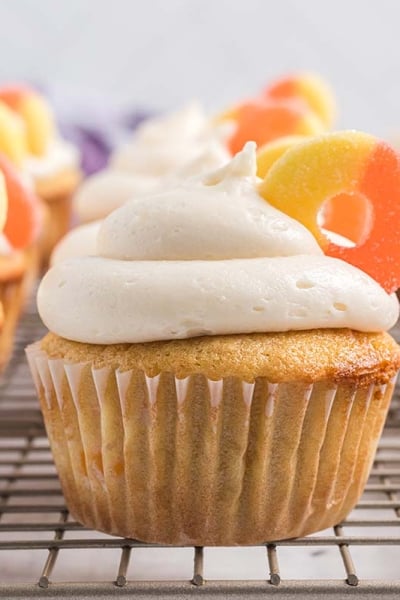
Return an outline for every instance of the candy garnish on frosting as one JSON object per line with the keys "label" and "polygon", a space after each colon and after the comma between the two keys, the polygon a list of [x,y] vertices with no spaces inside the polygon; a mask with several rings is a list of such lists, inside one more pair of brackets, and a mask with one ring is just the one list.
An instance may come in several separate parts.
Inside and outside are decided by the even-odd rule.
{"label": "candy garnish on frosting", "polygon": [[[354,130],[323,135],[292,147],[275,163],[260,186],[260,194],[271,204],[304,224],[314,235],[327,255],[343,259],[367,273],[382,285],[386,291],[392,292],[400,287],[400,155],[390,146],[370,135]],[[340,246],[330,240],[322,230],[318,216],[322,208],[323,227],[355,240],[355,245],[351,247]],[[342,230],[343,209],[335,217],[335,205],[342,205],[347,202],[348,210],[355,206],[354,231]]]}
{"label": "candy garnish on frosting", "polygon": [[280,137],[291,135],[315,135],[324,131],[324,127],[320,119],[307,107],[300,104],[288,101],[279,101],[256,99],[240,104],[235,110],[235,121],[236,127],[228,145],[232,154],[238,153],[247,141],[252,140],[260,146]]}
{"label": "candy garnish on frosting", "polygon": [[45,155],[55,134],[55,127],[53,115],[49,106],[43,98],[36,92],[26,86],[18,86],[6,86],[0,87],[0,100],[8,106],[13,111],[20,116],[25,126],[27,146],[30,153],[36,156],[41,156]]}
{"label": "candy garnish on frosting", "polygon": [[289,148],[296,144],[306,140],[308,136],[294,135],[281,137],[266,144],[260,147],[257,152],[257,174],[260,178],[264,178],[271,167]]}
{"label": "candy garnish on frosting", "polygon": [[399,308],[396,297],[388,295],[372,278],[346,262],[325,256],[312,234],[302,225],[270,205],[259,196],[254,143],[250,143],[229,165],[211,174],[182,182],[161,194],[132,200],[107,217],[101,226],[97,241],[97,255],[67,260],[52,267],[42,280],[38,295],[38,308],[44,323],[54,333],[71,340],[98,344],[130,343],[187,338],[192,336],[347,327],[363,331],[380,331],[390,328],[398,318]]}
{"label": "candy garnish on frosting", "polygon": [[8,201],[8,210],[4,230],[4,234],[11,245],[13,249],[21,249],[26,247],[36,240],[40,230],[41,224],[41,214],[39,201],[32,190],[25,186],[17,172],[6,158],[0,155],[0,171],[3,175],[5,184]]}
{"label": "candy garnish on frosting", "polygon": [[316,113],[328,129],[332,126],[336,112],[335,102],[333,94],[327,83],[321,78],[315,74],[309,73],[301,73],[281,78],[269,84],[264,91],[264,97],[273,100],[299,100],[307,105],[311,110]]}

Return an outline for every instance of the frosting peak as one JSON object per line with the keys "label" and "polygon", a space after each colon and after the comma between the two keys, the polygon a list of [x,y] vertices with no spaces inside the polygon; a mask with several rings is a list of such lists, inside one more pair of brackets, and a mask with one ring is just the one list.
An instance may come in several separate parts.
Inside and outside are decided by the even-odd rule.
{"label": "frosting peak", "polygon": [[224,166],[220,168],[213,173],[206,175],[203,179],[204,185],[215,185],[228,179],[235,177],[239,177],[250,178],[254,181],[256,181],[257,168],[256,149],[256,143],[251,141],[246,143],[242,151],[238,153]]}

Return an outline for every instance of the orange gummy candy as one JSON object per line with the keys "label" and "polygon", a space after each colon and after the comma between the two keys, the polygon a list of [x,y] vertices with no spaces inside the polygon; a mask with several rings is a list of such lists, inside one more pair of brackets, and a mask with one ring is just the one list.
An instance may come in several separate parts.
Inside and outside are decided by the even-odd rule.
{"label": "orange gummy candy", "polygon": [[37,238],[41,225],[41,213],[39,201],[35,194],[22,183],[18,174],[7,159],[3,156],[0,156],[0,170],[4,176],[8,200],[8,211],[4,231],[6,237],[14,249],[21,249],[27,247]]}
{"label": "orange gummy candy", "polygon": [[326,251],[327,255],[340,258],[358,267],[366,272],[381,284],[387,292],[393,292],[400,287],[400,154],[387,144],[383,142],[377,142],[367,162],[364,172],[360,178],[358,189],[362,197],[366,197],[370,203],[372,210],[372,221],[369,233],[364,242],[350,248],[340,246],[330,243]]}
{"label": "orange gummy candy", "polygon": [[0,100],[5,103],[8,107],[18,114],[25,126],[26,140],[27,146],[32,154],[38,156],[43,156],[46,152],[53,137],[55,128],[53,115],[50,108],[45,100],[35,91],[24,85],[14,85],[12,86],[5,86],[0,88]]}
{"label": "orange gummy candy", "polygon": [[[326,134],[295,145],[284,153],[272,166],[260,186],[260,193],[271,204],[302,223],[312,232],[327,255],[342,259],[366,272],[383,286],[388,293],[400,288],[400,154],[388,145],[367,134],[353,131]],[[352,247],[335,244],[322,229],[321,224],[326,229],[344,236],[355,243]]]}
{"label": "orange gummy candy", "polygon": [[333,94],[329,86],[323,79],[316,75],[311,73],[299,73],[294,75],[279,79],[268,86],[264,91],[264,97],[268,99],[279,100],[297,99],[303,103],[318,115],[327,128],[331,127],[335,117],[336,112],[335,101]]}
{"label": "orange gummy candy", "polygon": [[304,107],[292,102],[280,102],[266,101],[261,99],[246,102],[236,108],[236,129],[229,142],[229,149],[233,155],[240,151],[247,141],[255,141],[259,147],[280,137],[291,135],[314,135],[324,130],[321,120]]}
{"label": "orange gummy candy", "polygon": [[30,89],[26,86],[22,85],[9,85],[0,87],[0,99],[10,107],[14,111],[18,112],[18,108],[22,98],[27,95],[32,93]]}

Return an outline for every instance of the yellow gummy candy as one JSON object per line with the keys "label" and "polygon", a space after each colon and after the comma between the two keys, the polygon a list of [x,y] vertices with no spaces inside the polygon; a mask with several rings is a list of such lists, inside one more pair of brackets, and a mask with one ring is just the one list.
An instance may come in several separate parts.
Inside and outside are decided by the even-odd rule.
{"label": "yellow gummy candy", "polygon": [[24,123],[21,120],[7,105],[0,101],[0,151],[4,154],[15,164],[20,166],[27,153]]}
{"label": "yellow gummy candy", "polygon": [[332,91],[328,84],[318,75],[311,73],[299,73],[299,74],[280,79],[267,87],[265,91],[265,97],[275,99],[293,99],[297,98],[302,99],[315,114],[319,116],[326,128],[330,128],[335,120],[336,114],[336,102]]}
{"label": "yellow gummy candy", "polygon": [[322,247],[326,246],[327,240],[317,222],[317,215],[325,200],[344,192],[349,193],[357,190],[361,175],[365,169],[368,159],[376,143],[376,138],[368,134],[354,131],[344,131],[324,134],[295,145],[284,153],[271,167],[259,188],[260,195],[272,205],[305,225],[314,235]]}
{"label": "yellow gummy candy", "polygon": [[257,152],[257,176],[263,179],[274,163],[290,148],[294,145],[308,139],[307,136],[301,135],[292,135],[279,138],[260,147]]}
{"label": "yellow gummy candy", "polygon": [[43,156],[46,152],[49,146],[51,140],[54,136],[55,131],[54,120],[51,110],[45,101],[37,94],[31,93],[24,96],[19,104],[18,111],[26,126],[27,144],[30,152],[34,155],[39,156]]}

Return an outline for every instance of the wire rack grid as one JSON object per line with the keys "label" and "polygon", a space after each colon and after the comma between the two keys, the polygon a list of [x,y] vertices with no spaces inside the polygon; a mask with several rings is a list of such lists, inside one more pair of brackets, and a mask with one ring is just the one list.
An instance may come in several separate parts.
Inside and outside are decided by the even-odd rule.
{"label": "wire rack grid", "polygon": [[[187,598],[197,595],[207,598],[263,598],[270,593],[284,599],[297,598],[340,598],[353,595],[359,598],[400,598],[400,388],[396,392],[366,490],[359,504],[346,521],[327,531],[304,538],[284,541],[255,548],[242,548],[240,557],[235,559],[231,549],[191,548],[182,549],[168,548],[110,536],[87,530],[69,516],[57,478],[37,401],[24,356],[24,346],[42,336],[44,330],[33,308],[25,314],[18,332],[13,359],[0,384],[0,597],[21,598],[48,597],[98,598],[131,596],[137,598]],[[183,577],[165,577],[163,567],[180,562],[176,555],[184,550],[188,566]],[[216,576],[216,563],[228,565],[229,578]],[[259,571],[255,578],[252,562],[256,551]],[[326,559],[325,570],[321,567],[321,559]]]}

